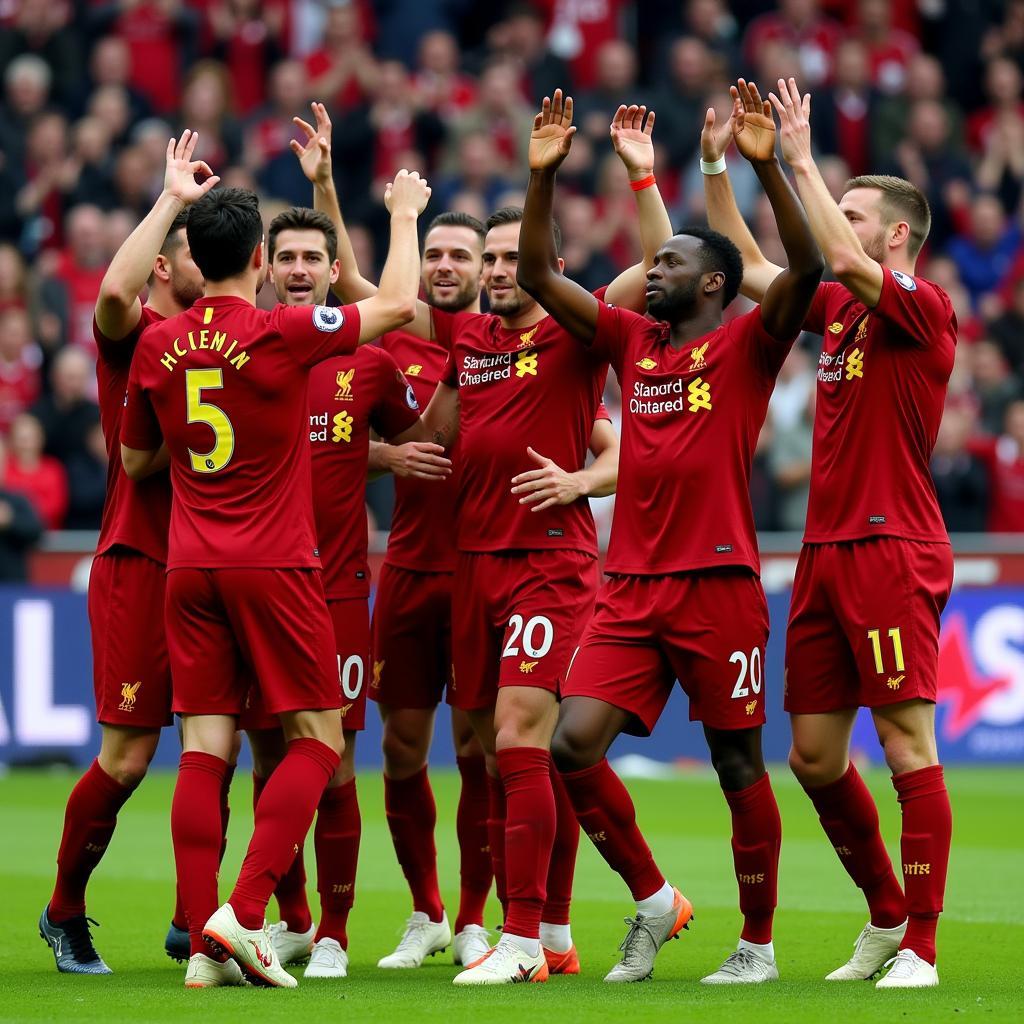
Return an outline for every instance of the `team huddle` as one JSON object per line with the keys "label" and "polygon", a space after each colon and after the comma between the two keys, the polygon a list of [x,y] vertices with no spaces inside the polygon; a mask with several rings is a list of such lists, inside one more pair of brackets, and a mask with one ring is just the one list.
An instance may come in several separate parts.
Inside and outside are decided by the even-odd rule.
{"label": "team huddle", "polygon": [[[107,975],[86,918],[86,884],[113,835],[117,814],[146,773],[162,728],[179,715],[182,753],[170,816],[178,892],[165,950],[186,965],[185,986],[297,985],[285,965],[307,961],[305,978],[345,978],[361,828],[354,751],[372,697],[383,719],[385,814],[414,905],[399,945],[378,967],[409,970],[451,945],[460,986],[534,982],[581,971],[569,915],[581,827],[637,903],[608,983],[647,980],[661,948],[690,924],[694,906],[658,867],[606,752],[619,733],[650,734],[678,680],[699,723],[729,808],[742,933],[708,984],[763,984],[779,977],[772,937],[782,825],[761,750],[768,619],[749,492],[751,462],[777,376],[801,330],[821,334],[809,511],[787,629],[784,690],[793,736],[790,764],[870,913],[849,960],[826,976],[896,988],[937,986],[935,939],[949,856],[952,818],[934,735],[939,619],[952,583],[952,556],[928,469],[953,361],[957,325],[947,295],[913,272],[931,220],[925,197],[908,181],[881,175],[852,179],[837,204],[812,159],[808,96],[782,79],[767,100],[741,78],[725,126],[709,110],[700,141],[709,226],[673,231],[654,176],[653,111],[620,106],[610,132],[635,198],[644,259],[592,294],[561,273],[554,183],[574,134],[572,100],[556,90],[533,122],[525,207],[502,207],[483,224],[464,213],[442,213],[428,224],[420,257],[417,224],[431,193],[419,173],[399,170],[385,192],[391,243],[378,285],[360,275],[333,183],[330,118],[319,103],[292,148],[313,188],[313,207],[285,210],[264,229],[256,195],[219,184],[188,131],[168,144],[164,192],[109,265],[95,309],[100,405],[109,458],[107,501],[88,591],[101,752],[68,798],[54,891],[38,923],[61,971]],[[460,904],[451,925],[439,891],[428,758],[436,708],[450,704],[459,773]],[[869,707],[902,811],[902,885],[884,848],[875,803],[848,755],[857,708]],[[217,894],[241,732],[253,750],[254,831],[227,902]],[[772,207],[789,266],[767,261],[736,208],[724,157],[732,145],[751,165]],[[396,510],[370,622],[364,481],[384,471],[395,475]],[[602,584],[589,498],[614,493],[617,498]],[[621,440],[600,400],[611,366],[622,390]],[[318,918],[307,901],[304,843],[313,820]],[[493,946],[482,915],[493,881],[504,917]],[[740,292],[758,304],[728,321],[723,312]],[[268,312],[255,303],[268,275],[279,303]],[[266,921],[272,895],[281,920]]]}

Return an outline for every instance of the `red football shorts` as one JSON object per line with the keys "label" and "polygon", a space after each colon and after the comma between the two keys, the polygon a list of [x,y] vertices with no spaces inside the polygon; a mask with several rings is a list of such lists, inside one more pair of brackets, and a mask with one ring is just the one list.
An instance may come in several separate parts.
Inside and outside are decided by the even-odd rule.
{"label": "red football shorts", "polygon": [[142,728],[159,728],[171,723],[171,677],[164,620],[166,566],[128,548],[116,547],[96,557],[92,563],[88,591],[88,611],[91,629],[93,654],[93,679],[98,722],[105,724],[132,726]]}
{"label": "red football shorts", "polygon": [[490,707],[496,702],[498,687],[511,685],[532,686],[558,693],[581,630],[592,610],[598,583],[597,560],[591,555],[571,550],[538,550],[503,554],[459,552],[452,605],[453,674],[447,697],[449,704],[467,711]]}
{"label": "red football shorts", "polygon": [[[365,727],[368,664],[370,640],[368,603],[365,597],[326,601],[332,625],[333,637],[331,641],[336,649],[337,669],[343,702],[341,706],[343,730],[348,731],[362,731]],[[279,718],[267,710],[259,684],[251,684],[238,727],[245,730],[263,730],[280,728]]]}
{"label": "red football shorts", "polygon": [[935,702],[937,691],[937,669],[940,617],[952,587],[953,560],[950,545],[883,537],[861,541],[803,545],[796,572],[787,633],[785,709],[794,714],[823,713],[860,706],[877,707],[917,698]]}
{"label": "red football shorts", "polygon": [[166,618],[174,692],[173,711],[184,714],[239,715],[243,709],[252,679],[257,680],[265,709],[274,715],[288,711],[340,708],[346,702],[340,690],[332,627],[319,570],[239,568],[211,569],[182,568],[168,572]]}
{"label": "red football shorts", "polygon": [[751,571],[739,568],[655,576],[616,576],[609,579],[599,592],[596,610],[583,635],[562,691],[562,697],[594,697],[632,714],[636,720],[625,730],[635,735],[649,735],[660,716],[678,679],[689,700],[689,719],[719,730],[740,730],[765,724],[764,655],[769,629],[767,605],[761,582]]}
{"label": "red football shorts", "polygon": [[412,571],[385,563],[378,574],[372,625],[373,656],[369,695],[381,704],[396,708],[433,708],[440,702],[451,675],[451,610],[453,573]]}

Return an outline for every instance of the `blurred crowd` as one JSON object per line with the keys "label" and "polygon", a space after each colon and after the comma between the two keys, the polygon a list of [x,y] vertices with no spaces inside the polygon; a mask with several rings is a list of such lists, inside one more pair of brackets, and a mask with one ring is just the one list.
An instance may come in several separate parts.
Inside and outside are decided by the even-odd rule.
{"label": "blurred crowd", "polygon": [[[641,102],[657,110],[658,181],[677,223],[704,220],[697,140],[707,105],[728,116],[728,86],[739,73],[768,87],[791,73],[813,92],[813,134],[826,178],[838,196],[847,177],[870,171],[900,174],[923,188],[933,207],[934,227],[918,271],[950,291],[960,324],[960,345],[932,471],[950,530],[1024,531],[1024,0],[782,0],[771,9],[759,0],[490,0],[23,0],[0,2],[0,533],[15,546],[49,528],[96,529],[104,495],[105,457],[94,394],[92,308],[107,262],[161,189],[166,140],[186,126],[200,132],[199,152],[228,183],[257,189],[269,217],[285,205],[310,203],[310,189],[287,145],[311,98],[325,101],[334,119],[334,172],[358,254],[367,267],[378,265],[387,243],[382,183],[401,165],[422,169],[434,185],[431,213],[458,208],[482,218],[497,205],[522,200],[530,119],[542,96],[561,84],[574,94],[579,132],[561,173],[557,208],[567,273],[594,289],[639,257],[634,200],[607,138],[610,118],[619,102]],[[806,507],[818,338],[804,337],[783,369],[760,445],[752,488],[760,528],[800,530]],[[783,260],[771,213],[749,169],[735,155],[729,166],[739,204],[769,257]]]}

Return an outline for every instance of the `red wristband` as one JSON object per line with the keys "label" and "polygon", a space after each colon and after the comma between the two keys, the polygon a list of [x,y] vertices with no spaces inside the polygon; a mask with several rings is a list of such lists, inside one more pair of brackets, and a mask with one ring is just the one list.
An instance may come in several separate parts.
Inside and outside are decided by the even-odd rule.
{"label": "red wristband", "polygon": [[652,173],[641,179],[634,181],[630,181],[630,187],[634,192],[638,192],[648,188],[656,184],[656,179],[654,173]]}

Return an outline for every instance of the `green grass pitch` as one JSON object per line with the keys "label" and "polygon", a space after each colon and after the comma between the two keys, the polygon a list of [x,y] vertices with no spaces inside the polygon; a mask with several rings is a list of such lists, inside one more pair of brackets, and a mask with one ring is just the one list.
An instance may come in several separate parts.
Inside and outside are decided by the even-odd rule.
{"label": "green grass pitch", "polygon": [[[701,771],[675,781],[630,783],[643,826],[661,866],[694,902],[696,920],[690,931],[661,951],[653,982],[628,986],[603,985],[602,976],[615,961],[631,905],[627,892],[585,840],[581,843],[572,926],[584,967],[580,978],[554,978],[545,985],[457,991],[450,983],[455,971],[445,953],[415,972],[383,972],[374,963],[393,948],[410,907],[384,821],[380,780],[368,774],[358,782],[364,823],[356,902],[350,925],[351,975],[345,982],[301,981],[298,990],[183,990],[183,969],[164,957],[162,943],[172,906],[173,873],[168,811],[174,777],[164,773],[151,775],[122,813],[116,837],[90,888],[89,913],[103,923],[94,933],[98,950],[117,973],[105,979],[59,975],[35,925],[49,894],[65,798],[76,778],[70,773],[12,773],[0,778],[0,891],[3,895],[3,927],[0,933],[0,1021],[252,1021],[521,1021],[530,1012],[565,1021],[686,1020],[744,1022],[1024,1020],[1024,914],[1024,769],[960,769],[947,772],[955,813],[954,849],[939,942],[940,988],[922,992],[876,992],[869,983],[826,984],[822,975],[845,960],[865,918],[862,901],[839,866],[805,798],[782,767],[772,772],[785,826],[775,941],[782,981],[758,988],[708,989],[697,982],[734,947],[739,924],[729,845],[728,813],[713,777]],[[452,918],[458,893],[454,814],[458,776],[440,771],[433,776],[439,815],[438,842],[442,883]],[[222,876],[225,891],[235,876],[250,825],[250,785],[243,775],[234,785],[230,843]],[[888,778],[878,771],[868,774],[889,840],[898,836],[898,810]],[[487,923],[497,922],[496,904],[490,904]]]}

